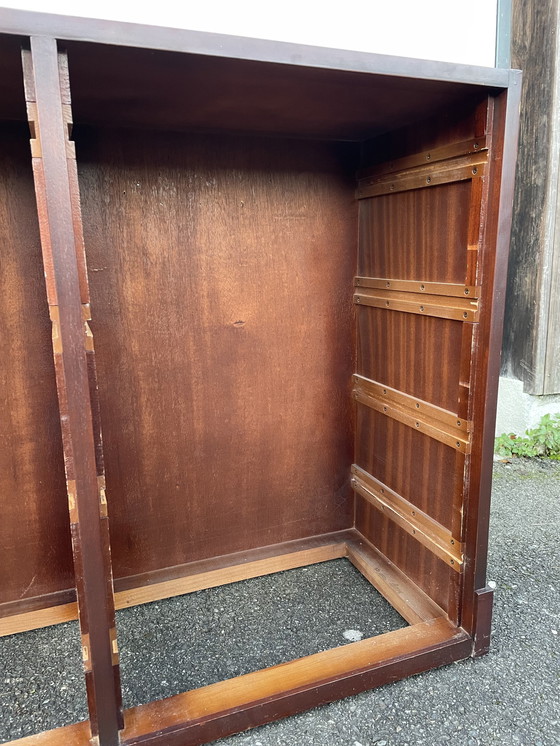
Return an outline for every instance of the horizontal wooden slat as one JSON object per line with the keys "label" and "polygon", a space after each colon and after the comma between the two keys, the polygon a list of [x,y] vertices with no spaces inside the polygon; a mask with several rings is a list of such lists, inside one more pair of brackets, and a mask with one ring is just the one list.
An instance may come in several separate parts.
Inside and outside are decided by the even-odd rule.
{"label": "horizontal wooden slat", "polygon": [[368,396],[363,389],[355,388],[353,394],[356,401],[362,404],[404,424],[411,428],[451,447],[462,453],[470,453],[470,441],[460,434],[452,436],[438,428],[415,417],[413,413],[410,413],[389,403],[385,404],[378,399]]}
{"label": "horizontal wooden slat", "polygon": [[487,137],[483,136],[479,138],[453,143],[437,148],[421,152],[390,161],[386,161],[380,164],[364,169],[358,173],[358,179],[361,181],[366,179],[413,168],[431,163],[435,163],[467,154],[481,152],[487,149],[486,138]]}
{"label": "horizontal wooden slat", "polygon": [[358,532],[354,530],[355,537],[346,541],[348,558],[361,573],[409,624],[415,624],[442,616],[446,616],[445,612],[424,592],[416,585],[395,565]]}
{"label": "horizontal wooden slat", "polygon": [[471,424],[468,420],[459,418],[456,413],[443,408],[391,387],[354,373],[353,379],[355,386],[355,390],[359,390],[370,397],[379,399],[382,403],[388,403],[406,410],[414,417],[424,423],[442,429],[453,437],[470,432]]}
{"label": "horizontal wooden slat", "polygon": [[463,548],[461,542],[453,536],[451,532],[424,512],[357,465],[352,466],[352,487],[371,504],[420,542],[433,553],[452,567],[457,572],[461,571],[463,563]]}
{"label": "horizontal wooden slat", "polygon": [[469,298],[462,298],[429,294],[415,293],[389,289],[364,288],[354,294],[354,302],[357,304],[422,315],[472,322],[477,322],[479,313],[477,301]]}
{"label": "horizontal wooden slat", "polygon": [[[346,555],[345,539],[348,535],[347,530],[279,544],[192,563],[176,568],[177,577],[159,582],[144,576],[115,580],[115,601],[117,610],[214,587],[339,558]],[[0,637],[58,624],[77,619],[77,604],[73,602],[4,617],[0,619]]]}
{"label": "horizontal wooden slat", "polygon": [[356,401],[400,422],[463,453],[470,453],[469,422],[448,411],[427,402],[355,374],[354,379],[353,397]]}
{"label": "horizontal wooden slat", "polygon": [[[125,726],[122,736],[123,746],[172,746],[200,744],[277,718],[287,698],[292,701],[291,711],[299,711],[402,678],[439,665],[468,657],[472,647],[471,639],[465,632],[441,616],[424,622],[231,679],[126,710],[124,714]],[[45,732],[14,741],[20,746],[85,746],[89,743],[89,727],[85,722]]]}
{"label": "horizontal wooden slat", "polygon": [[368,288],[383,289],[397,291],[421,293],[429,295],[435,295],[451,297],[458,297],[472,299],[478,298],[480,294],[480,288],[473,286],[466,286],[461,284],[449,283],[440,283],[423,281],[394,279],[390,278],[377,278],[358,276],[355,279],[355,286],[361,288],[363,287]]}
{"label": "horizontal wooden slat", "polygon": [[72,603],[57,605],[46,608],[5,617],[0,619],[0,637],[4,637],[10,635],[76,620],[78,618],[77,603],[72,601]]}
{"label": "horizontal wooden slat", "polygon": [[344,543],[334,542],[319,547],[303,550],[269,558],[186,576],[173,580],[139,588],[118,592],[115,595],[117,609],[124,608],[210,588],[221,586],[249,579],[322,562],[346,556],[346,551]]}
{"label": "horizontal wooden slat", "polygon": [[373,197],[415,189],[432,187],[443,184],[471,179],[475,176],[483,175],[488,156],[486,151],[450,159],[442,162],[396,172],[382,176],[366,178],[360,181],[356,194],[357,199],[361,199]]}

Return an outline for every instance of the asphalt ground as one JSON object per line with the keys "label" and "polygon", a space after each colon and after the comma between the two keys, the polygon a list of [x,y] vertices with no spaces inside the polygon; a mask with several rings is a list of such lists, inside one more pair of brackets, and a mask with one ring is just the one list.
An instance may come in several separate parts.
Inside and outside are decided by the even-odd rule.
{"label": "asphalt ground", "polygon": [[[456,746],[560,746],[560,462],[519,460],[495,465],[488,578],[496,583],[491,654],[479,659],[460,662],[216,742],[216,746],[410,746],[452,743]],[[330,562],[118,612],[118,624],[125,706],[131,706],[267,666],[404,626],[403,620],[344,559]],[[0,743],[86,718],[77,624],[72,623],[0,639]]]}

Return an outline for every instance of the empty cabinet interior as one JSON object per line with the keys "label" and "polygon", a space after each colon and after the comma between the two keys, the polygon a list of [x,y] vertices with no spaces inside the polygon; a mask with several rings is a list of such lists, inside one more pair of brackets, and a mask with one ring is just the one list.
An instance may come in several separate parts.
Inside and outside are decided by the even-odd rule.
{"label": "empty cabinet interior", "polygon": [[[492,599],[485,575],[493,433],[516,144],[520,73],[5,10],[1,15],[0,146],[0,394],[2,401],[0,635],[10,635],[80,617],[90,721],[29,737],[29,744],[161,744],[198,744],[362,690],[488,650]],[[409,623],[401,629],[122,712],[115,610],[345,556]]]}

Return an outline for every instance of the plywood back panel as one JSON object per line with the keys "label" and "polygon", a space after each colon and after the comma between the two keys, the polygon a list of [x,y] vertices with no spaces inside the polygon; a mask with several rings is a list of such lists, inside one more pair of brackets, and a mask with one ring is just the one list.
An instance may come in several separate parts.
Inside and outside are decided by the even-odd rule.
{"label": "plywood back panel", "polygon": [[83,129],[76,134],[97,357],[115,576],[120,577],[259,546],[348,527],[352,523],[349,475],[352,453],[351,375],[353,371],[353,326],[350,288],[355,267],[357,206],[353,198],[354,146],[271,139],[225,138],[126,131]]}
{"label": "plywood back panel", "polygon": [[[0,522],[0,604],[16,602],[66,589],[74,585],[61,439],[51,346],[51,327],[47,306],[30,158],[27,125],[12,124],[1,127],[0,170],[0,377],[0,499],[2,514]],[[9,611],[0,607],[0,614]]]}

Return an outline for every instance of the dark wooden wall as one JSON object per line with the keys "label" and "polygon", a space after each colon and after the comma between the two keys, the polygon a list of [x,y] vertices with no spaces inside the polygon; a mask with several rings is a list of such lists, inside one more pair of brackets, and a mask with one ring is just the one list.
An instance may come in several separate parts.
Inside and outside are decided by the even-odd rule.
{"label": "dark wooden wall", "polygon": [[[358,276],[374,278],[423,282],[467,284],[474,281],[473,237],[485,215],[476,202],[476,191],[470,179],[423,188],[384,194],[360,200]],[[360,376],[443,409],[467,416],[466,389],[471,372],[471,342],[475,326],[459,320],[404,312],[390,308],[366,306],[364,296],[357,308],[358,349],[357,371]],[[357,466],[457,537],[462,534],[462,517],[467,496],[468,455],[403,423],[359,400],[357,411],[355,459]],[[356,499],[356,527],[378,548],[453,617],[457,618],[461,578],[457,572],[358,493]],[[379,163],[418,153],[421,161],[429,162],[431,149],[479,137],[485,128],[486,105],[473,102],[463,110],[451,112],[399,133],[393,133],[369,143],[364,152],[368,162]],[[439,167],[433,163],[434,175]]]}
{"label": "dark wooden wall", "polygon": [[76,132],[86,244],[92,299],[92,327],[96,345],[115,576],[130,576],[199,559],[344,528],[353,523],[348,471],[352,460],[352,412],[350,392],[354,344],[351,286],[356,264],[356,203],[354,197],[357,146],[304,141],[82,129]]}
{"label": "dark wooden wall", "polygon": [[1,506],[0,535],[0,615],[8,614],[9,608],[1,605],[67,589],[74,586],[64,469],[51,344],[51,326],[47,305],[30,157],[28,127],[23,124],[4,124],[1,129],[0,168],[0,352],[0,500]]}
{"label": "dark wooden wall", "polygon": [[558,37],[559,0],[513,0],[512,66],[523,69],[523,86],[519,150],[504,335],[502,373],[522,379],[526,392],[534,394],[551,394],[560,392],[560,236],[556,227],[558,206],[557,184],[560,161],[560,139],[557,132],[559,112],[555,91],[558,85],[559,66]]}

